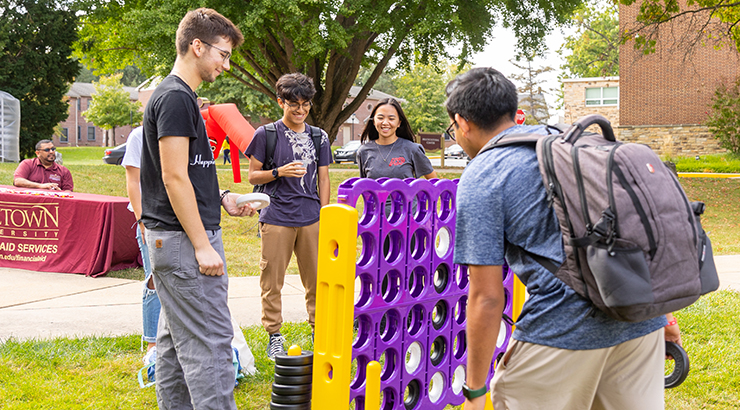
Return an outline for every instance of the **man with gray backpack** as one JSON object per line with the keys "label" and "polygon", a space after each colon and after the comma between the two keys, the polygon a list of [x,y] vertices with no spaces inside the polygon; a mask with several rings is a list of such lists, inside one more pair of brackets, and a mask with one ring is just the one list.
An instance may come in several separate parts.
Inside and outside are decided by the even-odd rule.
{"label": "man with gray backpack", "polygon": [[[718,283],[711,256],[711,246],[698,221],[702,206],[689,204],[677,181],[655,155],[615,141],[609,123],[602,117],[584,118],[564,132],[548,126],[518,126],[513,122],[518,103],[516,87],[499,72],[491,68],[475,68],[448,83],[446,107],[452,122],[448,130],[472,159],[458,183],[455,263],[469,266],[469,290],[466,327],[468,362],[465,387],[466,409],[483,409],[486,391],[490,385],[495,409],[663,409],[665,341],[680,342],[680,331],[670,312],[692,304],[700,295],[716,289]],[[502,282],[504,261],[526,286],[529,296],[518,319],[509,349],[498,361],[493,381],[486,380],[498,336],[501,317],[506,297]],[[583,134],[586,127],[594,122],[602,128],[603,135]]]}

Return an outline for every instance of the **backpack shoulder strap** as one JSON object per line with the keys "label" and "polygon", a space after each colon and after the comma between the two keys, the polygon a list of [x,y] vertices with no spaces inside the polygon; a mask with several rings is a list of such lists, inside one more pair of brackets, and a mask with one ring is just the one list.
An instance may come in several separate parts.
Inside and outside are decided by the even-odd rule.
{"label": "backpack shoulder strap", "polygon": [[562,134],[567,127],[565,124],[556,124],[555,126],[549,125],[546,126],[547,135],[531,133],[515,133],[499,135],[490,140],[480,151],[477,155],[494,148],[515,145],[535,145],[540,140],[546,137],[557,134]]}
{"label": "backpack shoulder strap", "polygon": [[265,130],[266,142],[265,155],[265,161],[263,164],[263,170],[270,170],[274,167],[274,163],[273,159],[277,141],[277,135],[275,123],[271,123],[264,126]]}
{"label": "backpack shoulder strap", "polygon": [[482,148],[478,154],[479,155],[484,152],[495,148],[513,145],[535,145],[539,139],[549,136],[529,133],[517,133],[513,134],[500,135],[492,139]]}
{"label": "backpack shoulder strap", "polygon": [[319,127],[311,126],[310,127],[311,132],[311,136],[316,152],[316,163],[318,164],[320,156],[321,141],[322,135],[321,129]]}

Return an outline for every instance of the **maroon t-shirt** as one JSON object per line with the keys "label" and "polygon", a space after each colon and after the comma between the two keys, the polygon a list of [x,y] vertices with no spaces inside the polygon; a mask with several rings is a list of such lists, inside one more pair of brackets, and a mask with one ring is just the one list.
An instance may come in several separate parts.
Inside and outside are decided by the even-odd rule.
{"label": "maroon t-shirt", "polygon": [[57,183],[61,190],[69,191],[73,191],[73,180],[70,171],[64,166],[54,163],[49,168],[45,168],[41,163],[37,157],[32,159],[26,159],[21,162],[14,173],[14,179],[20,177],[36,183]]}

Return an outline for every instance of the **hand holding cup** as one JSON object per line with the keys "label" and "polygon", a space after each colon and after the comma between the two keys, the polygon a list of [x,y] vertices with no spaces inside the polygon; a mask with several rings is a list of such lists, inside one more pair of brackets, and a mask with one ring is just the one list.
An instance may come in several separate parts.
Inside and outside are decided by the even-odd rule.
{"label": "hand holding cup", "polygon": [[304,176],[307,172],[304,164],[302,160],[297,160],[292,162],[281,167],[280,171],[280,175],[286,177],[300,177]]}

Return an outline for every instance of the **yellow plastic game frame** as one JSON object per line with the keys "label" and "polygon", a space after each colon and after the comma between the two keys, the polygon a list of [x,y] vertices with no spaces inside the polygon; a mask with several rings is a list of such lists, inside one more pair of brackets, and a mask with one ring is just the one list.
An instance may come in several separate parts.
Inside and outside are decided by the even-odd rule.
{"label": "yellow plastic game frame", "polygon": [[[348,410],[350,393],[354,310],[354,286],[355,282],[358,211],[354,208],[343,204],[326,205],[321,209],[318,257],[318,272],[317,285],[312,397],[312,409],[317,410],[321,409]],[[366,409],[375,409],[379,407],[380,379],[380,365],[375,361],[368,363],[366,378]],[[515,322],[522,310],[526,295],[524,285],[515,276],[513,294],[513,310],[512,318]],[[486,406],[486,410],[492,409],[489,392]]]}

